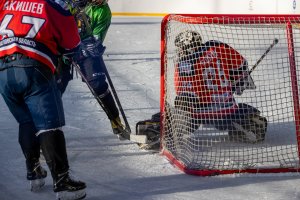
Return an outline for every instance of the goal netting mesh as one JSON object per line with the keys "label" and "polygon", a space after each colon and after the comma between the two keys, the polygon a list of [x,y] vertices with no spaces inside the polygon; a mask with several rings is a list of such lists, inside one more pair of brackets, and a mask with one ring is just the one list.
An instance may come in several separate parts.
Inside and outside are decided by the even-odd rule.
{"label": "goal netting mesh", "polygon": [[300,41],[299,16],[226,16],[218,15],[214,16],[196,15],[167,15],[162,22],[162,80],[161,97],[163,118],[162,125],[162,145],[164,154],[181,168],[188,172],[211,175],[222,173],[247,172],[268,172],[297,171],[299,167],[299,157],[298,142],[300,134],[299,87],[300,82]]}

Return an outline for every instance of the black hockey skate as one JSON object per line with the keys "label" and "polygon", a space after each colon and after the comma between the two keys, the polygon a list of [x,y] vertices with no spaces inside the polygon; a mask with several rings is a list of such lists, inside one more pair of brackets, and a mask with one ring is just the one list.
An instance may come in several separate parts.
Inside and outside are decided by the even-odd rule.
{"label": "black hockey skate", "polygon": [[85,191],[86,185],[84,182],[77,180],[75,180],[70,177],[68,172],[66,173],[58,176],[58,177],[54,184],[54,188],[53,189],[56,194],[56,199],[59,200],[78,200],[83,199],[86,197],[86,193]]}
{"label": "black hockey skate", "polygon": [[27,171],[27,180],[31,181],[30,182],[31,191],[34,192],[36,192],[40,190],[45,184],[45,179],[47,176],[47,171],[42,167],[41,166],[39,162],[36,162],[32,171]]}

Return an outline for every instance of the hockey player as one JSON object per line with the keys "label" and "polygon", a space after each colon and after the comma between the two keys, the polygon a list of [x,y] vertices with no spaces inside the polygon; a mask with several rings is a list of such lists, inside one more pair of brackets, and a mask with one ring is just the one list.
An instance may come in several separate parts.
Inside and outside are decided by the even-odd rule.
{"label": "hockey player", "polygon": [[245,104],[238,104],[234,98],[234,94],[238,95],[242,95],[244,90],[249,89],[256,89],[249,72],[247,60],[238,52],[227,44],[213,40],[202,43],[202,37],[198,32],[192,31],[184,31],[177,35],[175,42],[175,46],[177,47],[178,63],[175,74],[175,85],[177,96],[175,100],[175,107],[183,109],[189,112],[194,120],[191,124],[193,130],[197,129],[199,124],[209,124],[213,125],[220,130],[228,130],[230,137],[245,142],[250,142],[254,143],[264,140],[267,127],[267,121],[265,117],[260,116],[260,111],[252,106]]}
{"label": "hockey player", "polygon": [[12,1],[0,1],[0,92],[8,107],[19,124],[19,142],[26,160],[27,178],[31,183],[31,189],[35,191],[44,185],[47,174],[46,170],[42,168],[39,162],[39,148],[41,147],[45,158],[53,179],[53,189],[56,194],[58,199],[83,199],[86,195],[85,191],[86,185],[84,182],[73,180],[69,175],[69,165],[68,161],[64,134],[61,128],[65,123],[64,114],[61,97],[53,75],[56,69],[58,55],[62,53],[72,53],[78,47],[80,40],[76,24],[73,17],[69,11],[64,10],[52,1],[38,0],[25,1],[21,0]]}
{"label": "hockey player", "polygon": [[[174,145],[172,141],[172,131],[181,130],[177,136],[193,132],[198,129],[200,124],[206,124],[211,125],[220,130],[227,130],[231,140],[238,141],[256,143],[264,140],[267,127],[267,121],[265,117],[260,116],[260,111],[250,105],[237,103],[233,94],[242,95],[244,90],[249,89],[255,89],[254,83],[250,75],[247,61],[242,55],[227,44],[214,40],[208,41],[203,44],[201,35],[197,32],[193,31],[184,31],[177,35],[174,42],[177,49],[177,58],[174,81],[176,93],[175,106],[176,110],[184,110],[180,114],[187,113],[186,119],[192,119],[185,122],[181,119],[175,122],[183,125],[173,130],[174,118],[170,117],[171,113],[170,107],[166,104],[165,117],[165,131],[164,135],[168,140],[165,144],[170,147]],[[140,144],[140,148],[148,150],[158,150],[160,141],[160,122],[159,113],[154,115],[151,119],[138,122],[136,126],[136,130],[137,134],[146,135],[151,142],[147,144]]]}
{"label": "hockey player", "polygon": [[[106,81],[106,77],[104,69],[106,68],[102,55],[103,55],[105,48],[103,42],[111,22],[111,10],[106,0],[73,0],[74,5],[73,12],[77,21],[79,33],[82,40],[82,44],[81,49],[84,56],[78,64],[85,78],[100,100],[107,111],[106,113],[111,122],[112,129],[114,134],[117,134],[120,140],[126,139],[121,136],[121,135],[124,130],[124,126],[121,122],[117,106]],[[69,80],[64,77],[70,77],[68,73],[62,72],[61,80],[59,80],[63,92],[66,87]]]}

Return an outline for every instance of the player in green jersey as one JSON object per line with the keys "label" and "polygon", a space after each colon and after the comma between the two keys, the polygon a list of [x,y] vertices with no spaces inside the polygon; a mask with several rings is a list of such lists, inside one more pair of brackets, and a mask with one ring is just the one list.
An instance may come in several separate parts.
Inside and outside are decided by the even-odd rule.
{"label": "player in green jersey", "polygon": [[[78,29],[82,41],[81,50],[82,54],[80,59],[77,62],[84,77],[94,92],[100,100],[112,125],[113,133],[118,135],[121,140],[124,139],[121,135],[124,129],[119,116],[119,111],[107,83],[105,71],[106,67],[102,56],[104,52],[105,48],[103,45],[104,40],[111,23],[112,14],[107,0],[73,0],[74,6],[72,11],[78,23]],[[61,68],[64,69],[61,73],[60,78],[58,81],[62,92],[63,93],[71,77],[68,69],[68,67],[64,66]]]}

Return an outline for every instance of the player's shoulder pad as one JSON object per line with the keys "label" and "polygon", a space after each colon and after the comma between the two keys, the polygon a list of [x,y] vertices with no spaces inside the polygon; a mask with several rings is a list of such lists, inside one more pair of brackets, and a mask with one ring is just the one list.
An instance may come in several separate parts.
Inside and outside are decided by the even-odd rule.
{"label": "player's shoulder pad", "polygon": [[201,46],[196,53],[195,53],[197,57],[199,57],[203,56],[203,53],[207,51],[212,47],[217,47],[224,46],[226,48],[230,47],[229,45],[220,41],[214,40],[210,40],[206,42],[202,45]]}
{"label": "player's shoulder pad", "polygon": [[211,40],[209,41],[208,41],[201,45],[199,49],[195,52],[197,57],[199,57],[203,56],[203,53],[209,50],[212,46],[216,46],[216,43],[215,42],[217,41]]}
{"label": "player's shoulder pad", "polygon": [[70,9],[69,4],[65,3],[67,2],[63,0],[46,0],[47,3],[60,13],[65,16],[72,16],[72,12],[71,14]]}
{"label": "player's shoulder pad", "polygon": [[214,46],[212,47],[225,46],[226,48],[230,48],[231,47],[227,44],[223,42],[216,40],[211,40],[207,41],[204,45],[205,46],[210,47]]}

